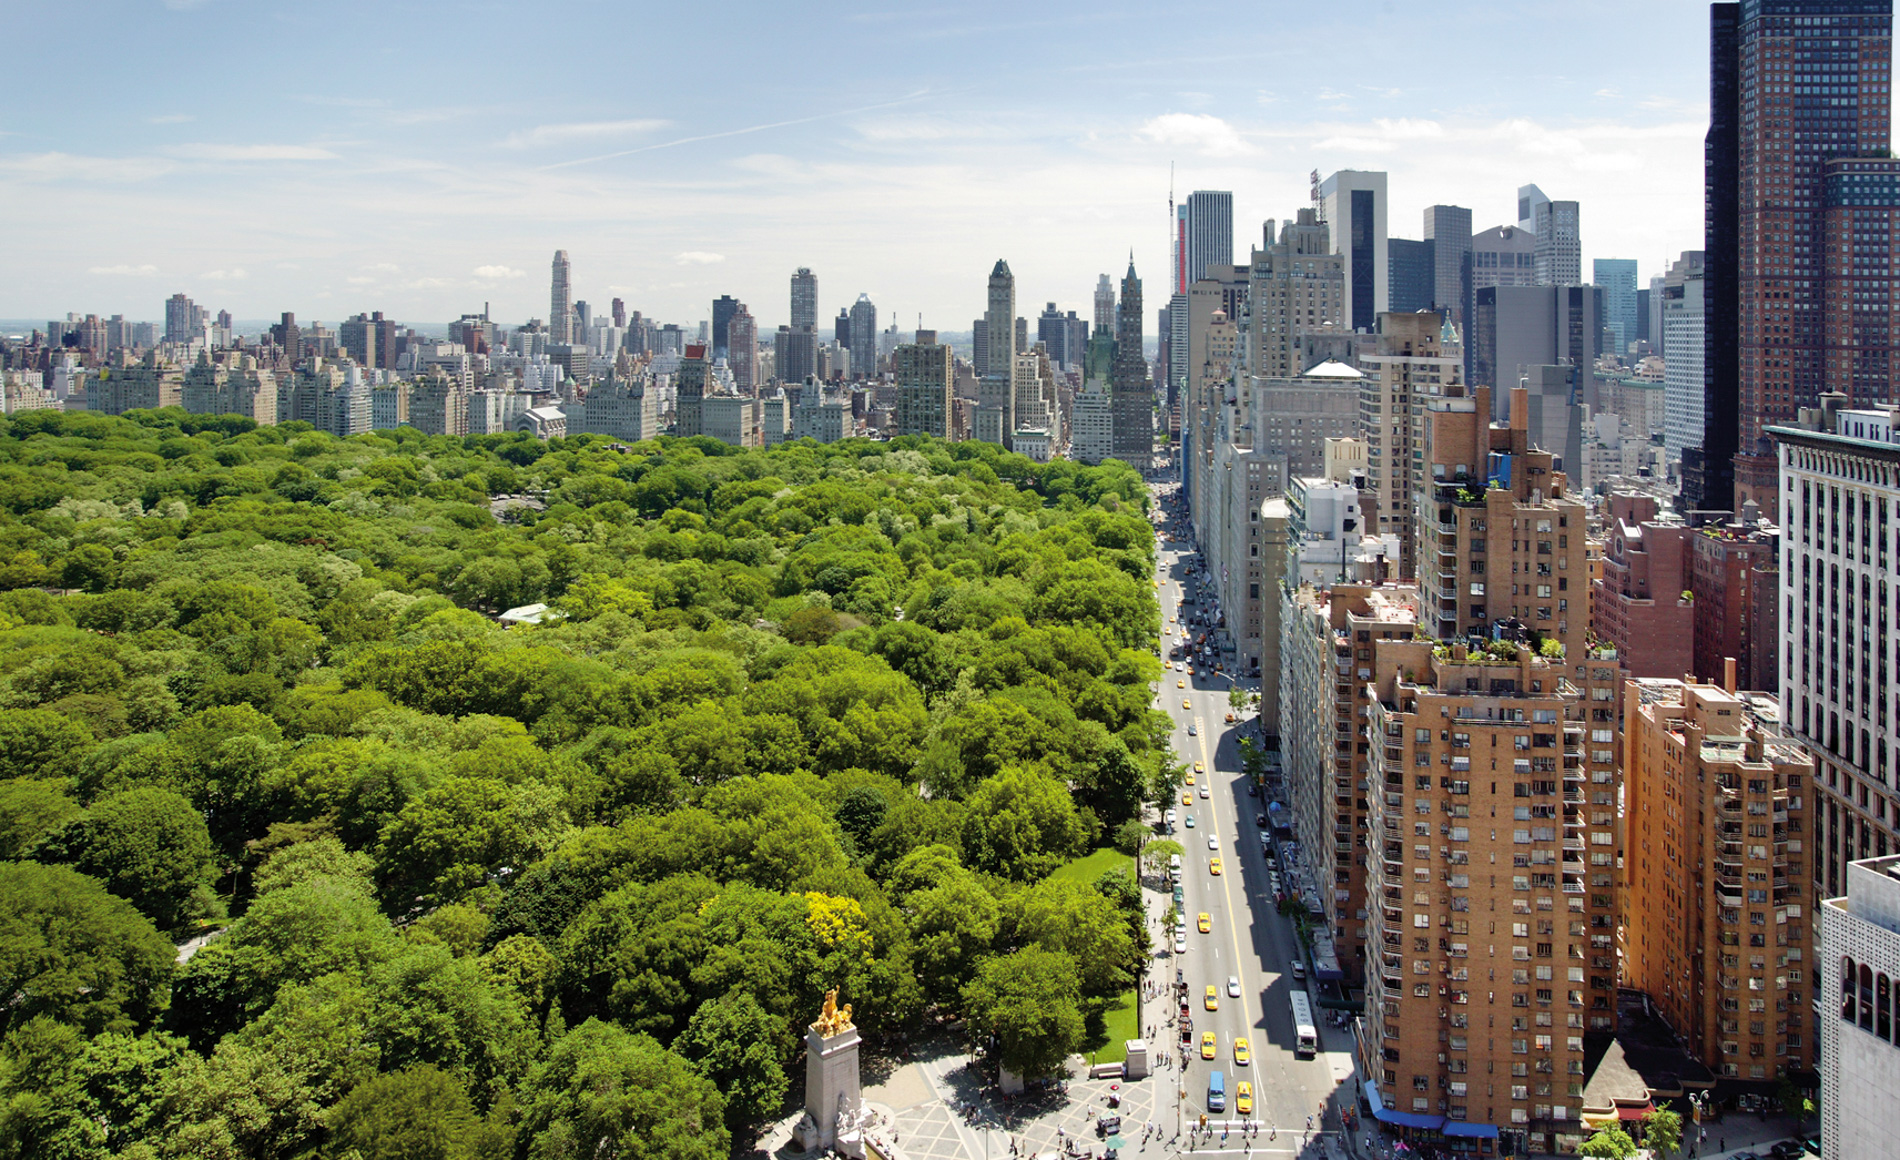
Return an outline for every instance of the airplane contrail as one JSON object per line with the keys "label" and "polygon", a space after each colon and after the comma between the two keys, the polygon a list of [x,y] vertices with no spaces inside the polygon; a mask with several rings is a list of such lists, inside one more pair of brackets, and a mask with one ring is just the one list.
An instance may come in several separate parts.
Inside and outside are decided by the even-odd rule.
{"label": "airplane contrail", "polygon": [[918,90],[899,99],[806,117],[758,125],[715,133],[684,137],[669,141],[583,158],[554,163],[538,168],[545,171],[593,163],[686,144],[732,137],[886,108],[912,102],[929,94],[929,90]]}

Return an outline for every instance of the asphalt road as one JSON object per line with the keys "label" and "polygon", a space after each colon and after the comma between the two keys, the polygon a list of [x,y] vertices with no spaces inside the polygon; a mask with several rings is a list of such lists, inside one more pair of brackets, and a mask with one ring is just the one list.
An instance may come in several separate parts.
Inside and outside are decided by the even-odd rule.
{"label": "asphalt road", "polygon": [[[1167,619],[1181,616],[1188,544],[1183,521],[1169,524],[1181,543],[1159,543],[1163,632],[1162,655],[1168,667],[1159,700],[1175,719],[1174,747],[1191,769],[1197,760],[1207,772],[1195,775],[1191,804],[1173,803],[1178,815],[1174,838],[1183,845],[1183,906],[1188,917],[1187,953],[1171,959],[1161,976],[1171,981],[1178,966],[1186,977],[1192,1035],[1191,1046],[1182,1051],[1178,1022],[1163,1039],[1188,1064],[1183,1079],[1182,1120],[1191,1127],[1205,1111],[1211,1122],[1241,1120],[1234,1103],[1238,1082],[1251,1081],[1260,1132],[1245,1143],[1237,1132],[1224,1142],[1218,1133],[1196,1151],[1297,1152],[1310,1114],[1315,1129],[1338,1127],[1336,1118],[1326,1121],[1320,1113],[1338,1087],[1342,1068],[1350,1072],[1349,1055],[1298,1060],[1294,1055],[1289,990],[1304,987],[1289,974],[1298,944],[1290,921],[1276,912],[1268,877],[1269,858],[1254,820],[1265,801],[1248,793],[1237,743],[1239,725],[1226,724],[1232,680],[1203,666],[1197,674],[1175,670],[1167,655],[1182,626]],[[1206,1112],[1208,1074],[1217,1069],[1225,1074],[1227,1111]],[[1245,1035],[1253,1051],[1250,1065],[1235,1065],[1234,1040]],[[1217,1035],[1216,1059],[1204,1062],[1200,1054],[1201,1035],[1209,1030]],[[1324,1040],[1343,1050],[1340,1032],[1327,1035],[1323,1014],[1315,1010]],[[1218,1009],[1208,1011],[1203,997],[1209,984],[1216,988]],[[1196,917],[1203,911],[1211,915],[1211,933],[1198,933]],[[1224,872],[1212,876],[1208,859],[1220,857]],[[1239,996],[1227,993],[1230,975],[1239,979]],[[1178,1014],[1178,1003],[1162,1007]],[[1220,849],[1207,848],[1211,835]]]}

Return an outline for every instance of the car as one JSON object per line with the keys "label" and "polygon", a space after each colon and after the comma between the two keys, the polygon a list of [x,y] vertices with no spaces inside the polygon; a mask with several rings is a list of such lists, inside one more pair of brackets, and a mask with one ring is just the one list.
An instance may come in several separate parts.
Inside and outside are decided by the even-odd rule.
{"label": "car", "polygon": [[[1185,679],[1177,679],[1177,688],[1185,688]],[[1183,707],[1186,707],[1185,703]]]}
{"label": "car", "polygon": [[1266,814],[1262,813],[1256,815],[1256,825],[1263,829],[1267,828],[1270,823]]}
{"label": "car", "polygon": [[1209,1031],[1203,1033],[1201,1041],[1201,1055],[1204,1060],[1214,1060],[1217,1055],[1217,1038],[1215,1032]]}
{"label": "car", "polygon": [[1197,726],[1194,722],[1190,721],[1187,728],[1187,732],[1189,736],[1197,736],[1198,734]]}
{"label": "car", "polygon": [[1293,963],[1291,969],[1291,974],[1296,981],[1304,980],[1306,976],[1306,967],[1302,960],[1296,959]]}
{"label": "car", "polygon": [[1171,830],[1176,824],[1178,819],[1176,811],[1171,808],[1164,813],[1164,821],[1167,827]]}
{"label": "car", "polygon": [[1227,712],[1224,717],[1225,723],[1232,724],[1235,720],[1235,715],[1231,712]]}
{"label": "car", "polygon": [[1191,709],[1191,700],[1183,698],[1182,703],[1182,708],[1185,710]]}
{"label": "car", "polygon": [[1203,785],[1198,788],[1198,796],[1203,799],[1209,799],[1209,791],[1207,786]]}
{"label": "car", "polygon": [[1192,786],[1196,784],[1195,776],[1191,773],[1184,776],[1184,784],[1188,786]]}
{"label": "car", "polygon": [[1170,615],[1169,620],[1170,625],[1177,623],[1177,619],[1174,615]]}
{"label": "car", "polygon": [[1208,912],[1200,912],[1198,916],[1197,925],[1199,932],[1203,934],[1211,933],[1211,914]]}
{"label": "car", "polygon": [[1192,805],[1193,797],[1192,793],[1184,791],[1182,795],[1182,805]]}
{"label": "car", "polygon": [[1222,860],[1218,857],[1214,857],[1209,860],[1209,871],[1211,876],[1218,876],[1222,874]]}
{"label": "car", "polygon": [[1184,818],[1184,823],[1186,828],[1195,828],[1195,819],[1193,813],[1187,813]]}
{"label": "car", "polygon": [[1204,1006],[1206,1010],[1213,1011],[1219,1008],[1219,998],[1218,989],[1212,984],[1205,986],[1204,997]]}
{"label": "car", "polygon": [[1174,940],[1174,953],[1179,954],[1185,954],[1187,948],[1185,935],[1177,931]]}
{"label": "car", "polygon": [[1210,851],[1218,851],[1219,845],[1217,836],[1213,834],[1209,834],[1207,838],[1207,846]]}
{"label": "car", "polygon": [[1238,997],[1240,993],[1240,984],[1237,976],[1230,975],[1227,984],[1227,992],[1230,997]]}
{"label": "car", "polygon": [[1770,1156],[1775,1160],[1799,1160],[1806,1151],[1805,1145],[1800,1141],[1791,1139],[1777,1142],[1770,1149]]}
{"label": "car", "polygon": [[[1203,761],[1196,761],[1193,765],[1193,771],[1197,774],[1201,774],[1205,772]],[[1192,780],[1190,779],[1190,784],[1192,784]]]}
{"label": "car", "polygon": [[1237,1037],[1233,1044],[1233,1058],[1236,1066],[1247,1066],[1250,1061],[1250,1046],[1248,1040],[1243,1037]]}
{"label": "car", "polygon": [[1245,1115],[1250,1114],[1253,1110],[1253,1091],[1251,1083],[1247,1081],[1241,1081],[1236,1084],[1235,1095],[1235,1107],[1238,1114]]}

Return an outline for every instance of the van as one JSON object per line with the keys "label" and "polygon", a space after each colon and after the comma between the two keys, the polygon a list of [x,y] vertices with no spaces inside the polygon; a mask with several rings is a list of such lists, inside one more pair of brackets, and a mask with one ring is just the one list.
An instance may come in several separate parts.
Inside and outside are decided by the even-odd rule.
{"label": "van", "polygon": [[1224,1083],[1224,1077],[1222,1071],[1213,1071],[1209,1078],[1206,1104],[1208,1111],[1215,1112],[1224,1111],[1226,1106],[1226,1093]]}
{"label": "van", "polygon": [[1182,866],[1181,857],[1178,853],[1170,856],[1169,871],[1171,878],[1178,880],[1181,876]]}

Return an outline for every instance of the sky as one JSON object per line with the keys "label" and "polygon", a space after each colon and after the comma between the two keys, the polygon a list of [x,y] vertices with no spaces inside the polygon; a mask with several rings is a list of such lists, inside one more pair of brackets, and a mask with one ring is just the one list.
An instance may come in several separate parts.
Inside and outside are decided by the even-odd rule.
{"label": "sky", "polygon": [[818,274],[822,320],[868,293],[887,323],[964,331],[983,310],[987,273],[1001,256],[1017,276],[1019,313],[1032,318],[1048,300],[1088,318],[1097,275],[1121,276],[1132,253],[1152,314],[1165,295],[1169,189],[1233,191],[1238,261],[1260,240],[1261,222],[1309,205],[1309,171],[1387,170],[1390,235],[1419,238],[1425,205],[1468,205],[1478,229],[1512,221],[1519,184],[1581,203],[1583,258],[1635,257],[1643,280],[1701,239],[1701,140],[1707,124],[1707,5],[1679,0],[1423,4],[1385,0],[1199,5],[1163,3],[765,4],[304,2],[269,0],[12,0],[7,26],[47,34],[9,59],[0,135],[0,318],[45,320],[73,311],[156,321],[173,291],[242,319],[338,320],[362,310],[433,328],[487,303],[497,322],[546,317],[552,251],[570,252],[576,295],[604,314],[613,297],[657,320],[696,324],[722,292],[745,301],[764,332],[788,320],[788,276],[801,264]]}

